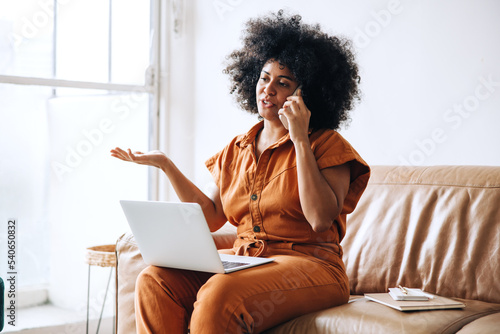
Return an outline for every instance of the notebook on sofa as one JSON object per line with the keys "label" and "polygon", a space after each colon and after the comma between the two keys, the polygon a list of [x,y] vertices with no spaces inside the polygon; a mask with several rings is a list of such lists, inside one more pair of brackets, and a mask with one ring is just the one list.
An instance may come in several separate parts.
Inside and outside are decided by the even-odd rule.
{"label": "notebook on sofa", "polygon": [[401,301],[395,300],[391,297],[389,293],[372,293],[363,295],[368,299],[373,301],[395,309],[401,311],[433,310],[440,309],[449,309],[464,308],[466,305],[463,303],[452,299],[434,295],[432,299],[416,301]]}
{"label": "notebook on sofa", "polygon": [[272,258],[242,256],[219,254],[200,205],[196,203],[189,203],[146,201],[131,201],[121,200],[120,203],[144,260],[148,265],[217,273],[230,273],[235,271],[249,268],[274,261]]}

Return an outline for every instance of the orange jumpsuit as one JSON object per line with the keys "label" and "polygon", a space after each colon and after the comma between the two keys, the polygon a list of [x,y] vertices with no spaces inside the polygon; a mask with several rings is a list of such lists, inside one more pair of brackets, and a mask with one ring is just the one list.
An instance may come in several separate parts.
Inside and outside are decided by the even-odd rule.
{"label": "orange jumpsuit", "polygon": [[138,333],[186,333],[189,325],[191,333],[235,334],[240,333],[258,333],[297,316],[345,303],[349,296],[349,286],[342,259],[342,250],[340,243],[346,231],[346,215],[353,211],[368,182],[370,171],[368,166],[347,141],[334,130],[318,130],[310,134],[310,144],[320,169],[336,166],[349,162],[351,181],[342,212],[329,230],[320,233],[314,232],[304,216],[299,201],[295,150],[288,134],[264,151],[257,161],[254,151],[255,138],[264,125],[260,121],[245,134],[236,137],[220,152],[208,160],[206,164],[220,190],[224,212],[229,222],[237,227],[238,237],[232,249],[220,251],[231,254],[271,257],[276,260],[272,263],[228,274],[212,274],[149,266],[139,275],[136,287],[136,310]]}

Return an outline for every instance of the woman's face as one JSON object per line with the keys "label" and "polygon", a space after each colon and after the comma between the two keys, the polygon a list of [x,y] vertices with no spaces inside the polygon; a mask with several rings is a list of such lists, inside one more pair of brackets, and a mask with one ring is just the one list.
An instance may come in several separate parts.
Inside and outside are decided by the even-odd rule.
{"label": "woman's face", "polygon": [[279,119],[278,112],[283,106],[289,96],[293,94],[298,85],[296,80],[289,68],[275,60],[269,60],[262,69],[260,77],[256,87],[257,102],[259,115],[268,120]]}

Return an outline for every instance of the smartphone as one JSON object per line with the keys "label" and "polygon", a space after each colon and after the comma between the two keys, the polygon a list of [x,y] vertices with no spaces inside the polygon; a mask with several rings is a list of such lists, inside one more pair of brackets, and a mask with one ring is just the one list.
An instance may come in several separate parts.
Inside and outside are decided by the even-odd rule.
{"label": "smartphone", "polygon": [[[289,127],[288,122],[288,121],[285,115],[279,115],[279,118],[286,130],[287,128],[287,131]],[[299,85],[293,93],[292,96],[296,96],[297,95],[297,91],[302,88],[302,85]]]}

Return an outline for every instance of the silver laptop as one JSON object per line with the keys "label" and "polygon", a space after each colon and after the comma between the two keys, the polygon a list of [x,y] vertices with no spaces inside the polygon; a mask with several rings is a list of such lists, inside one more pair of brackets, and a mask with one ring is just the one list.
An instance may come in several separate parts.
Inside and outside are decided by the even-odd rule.
{"label": "silver laptop", "polygon": [[120,203],[145,262],[150,265],[215,273],[228,273],[271,262],[274,259],[266,258],[219,254],[200,205],[196,203],[183,203],[148,201],[135,201],[121,200]]}

